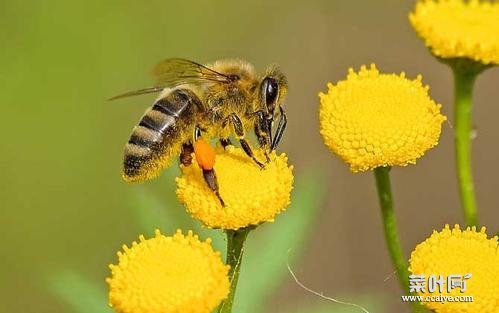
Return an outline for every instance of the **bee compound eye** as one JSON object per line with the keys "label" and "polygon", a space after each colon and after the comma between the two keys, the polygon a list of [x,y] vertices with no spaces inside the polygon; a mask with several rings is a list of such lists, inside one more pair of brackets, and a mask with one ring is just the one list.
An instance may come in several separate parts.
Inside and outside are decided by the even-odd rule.
{"label": "bee compound eye", "polygon": [[277,83],[274,78],[267,77],[264,81],[264,85],[265,99],[267,106],[270,106],[274,104],[277,98],[278,93],[278,89],[279,87]]}

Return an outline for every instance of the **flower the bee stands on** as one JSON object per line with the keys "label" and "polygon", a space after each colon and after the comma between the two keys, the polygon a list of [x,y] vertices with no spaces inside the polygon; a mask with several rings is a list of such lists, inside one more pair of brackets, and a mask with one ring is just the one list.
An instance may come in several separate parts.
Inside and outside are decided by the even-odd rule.
{"label": "flower the bee stands on", "polygon": [[[293,181],[292,166],[287,164],[287,158],[285,154],[277,155],[274,151],[269,155],[270,162],[266,163],[264,170],[257,167],[252,160],[246,157],[242,149],[231,146],[216,149],[216,160],[214,167],[217,173],[220,194],[226,205],[222,206],[209,187],[205,184],[200,164],[204,161],[181,167],[182,175],[177,178],[177,194],[179,199],[186,207],[189,213],[208,227],[235,230],[251,226],[256,226],[264,222],[273,221],[275,217],[289,205]],[[264,157],[264,151],[256,151],[257,157]]]}

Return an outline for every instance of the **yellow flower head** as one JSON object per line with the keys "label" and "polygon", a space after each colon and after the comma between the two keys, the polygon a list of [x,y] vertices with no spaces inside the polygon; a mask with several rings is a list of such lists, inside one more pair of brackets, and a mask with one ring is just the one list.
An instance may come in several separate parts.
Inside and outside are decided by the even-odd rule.
{"label": "yellow flower head", "polygon": [[[477,233],[475,226],[462,231],[457,224],[452,231],[447,224],[441,232],[434,231],[430,237],[418,245],[411,254],[409,271],[416,275],[423,275],[427,278],[431,275],[435,275],[438,279],[441,274],[444,279],[442,295],[449,296],[473,296],[473,302],[448,302],[444,303],[432,302],[424,303],[427,307],[440,313],[489,312],[499,312],[499,255],[498,236],[488,239],[484,227]],[[466,284],[465,292],[461,293],[461,288],[455,288],[448,292],[448,275],[464,275],[468,273],[472,275],[467,279],[462,278]],[[438,295],[438,291],[431,294],[427,290],[418,294],[425,296]]]}
{"label": "yellow flower head", "polygon": [[409,19],[417,33],[425,42],[426,46],[430,48],[434,55],[444,58],[468,58],[486,64],[499,64],[499,10],[499,3],[457,0],[442,0],[438,1],[424,0],[417,3],[415,11],[409,15]]}
{"label": "yellow flower head", "polygon": [[117,265],[110,265],[113,277],[106,279],[110,289],[109,296],[109,303],[117,312],[124,313],[209,313],[227,296],[229,291],[228,266],[223,263],[219,253],[212,250],[210,238],[203,243],[190,230],[186,236],[179,229],[175,235],[166,237],[157,230],[154,238],[146,239],[141,235],[139,243],[133,242],[132,247],[123,246],[123,252],[118,252],[119,261]]}
{"label": "yellow flower head", "polygon": [[328,83],[328,94],[320,93],[320,131],[326,145],[349,165],[353,172],[363,171],[382,166],[403,166],[413,163],[427,151],[438,143],[442,123],[447,118],[440,114],[441,105],[435,103],[428,95],[428,87],[422,85],[420,75],[414,80],[406,80],[404,72],[399,75],[391,74],[380,74],[373,63],[369,69],[362,65],[361,70],[357,73],[350,69],[346,80],[340,81],[335,85]]}
{"label": "yellow flower head", "polygon": [[[292,171],[293,167],[287,165],[287,158],[285,154],[277,155],[274,151],[270,156],[271,162],[266,163],[263,170],[258,167],[253,160],[246,155],[242,149],[229,146],[225,149],[217,148],[216,155],[215,170],[218,182],[220,194],[225,203],[223,207],[213,191],[209,189],[203,177],[202,172],[197,163],[193,162],[190,166],[181,166],[182,175],[177,178],[177,196],[193,217],[200,220],[207,226],[212,228],[237,229],[252,225],[257,225],[267,221],[273,221],[275,216],[282,211],[289,205],[293,179]],[[262,160],[266,160],[262,151],[256,150],[256,157]]]}

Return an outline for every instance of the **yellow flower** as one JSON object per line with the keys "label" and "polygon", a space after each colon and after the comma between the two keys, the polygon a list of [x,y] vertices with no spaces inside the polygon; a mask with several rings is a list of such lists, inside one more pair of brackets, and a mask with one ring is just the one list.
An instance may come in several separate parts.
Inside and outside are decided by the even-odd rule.
{"label": "yellow flower", "polygon": [[123,252],[118,252],[119,261],[117,265],[110,265],[113,277],[106,279],[110,289],[109,296],[109,303],[117,312],[124,313],[209,313],[227,297],[229,291],[228,266],[223,263],[219,253],[212,250],[210,238],[203,243],[190,230],[186,236],[179,229],[175,235],[166,237],[157,230],[154,238],[146,239],[141,235],[139,243],[133,242],[132,247],[123,246]]}
{"label": "yellow flower", "polygon": [[499,64],[499,10],[499,3],[481,2],[474,0],[470,1],[456,0],[443,0],[437,1],[425,0],[417,3],[415,11],[409,15],[409,19],[417,33],[425,42],[426,46],[430,48],[434,55],[444,58],[468,58],[486,64]]}
{"label": "yellow flower", "polygon": [[[447,277],[449,275],[463,275],[468,273],[472,274],[469,279],[465,279],[466,289],[462,294],[459,287],[447,293],[447,283],[445,279],[442,295],[449,296],[473,296],[473,302],[424,303],[427,307],[440,313],[489,312],[499,312],[499,248],[497,236],[487,239],[484,226],[478,233],[474,227],[462,231],[457,224],[452,231],[447,224],[441,232],[434,231],[430,237],[418,245],[411,254],[409,271],[416,275],[423,275],[427,278],[431,275]],[[422,296],[438,295],[438,292],[431,294],[427,290]]]}
{"label": "yellow flower", "polygon": [[[274,151],[270,156],[271,162],[265,163],[265,167],[262,171],[252,159],[245,154],[242,149],[229,146],[225,149],[217,148],[216,155],[215,170],[218,182],[220,194],[225,203],[225,207],[222,206],[213,191],[209,189],[205,181],[201,170],[195,161],[188,167],[181,166],[182,175],[177,178],[177,196],[193,217],[200,220],[207,226],[212,228],[237,229],[252,225],[256,225],[269,221],[273,221],[276,215],[287,208],[290,202],[290,194],[293,182],[292,167],[287,165],[287,158],[285,154],[277,156]],[[256,157],[262,160],[266,160],[262,151],[256,150]]]}
{"label": "yellow flower", "polygon": [[440,114],[441,105],[434,102],[428,95],[428,86],[422,86],[421,75],[414,80],[406,80],[404,72],[399,75],[391,74],[380,74],[373,63],[369,69],[362,65],[360,72],[356,73],[350,69],[346,80],[340,81],[336,84],[328,83],[328,94],[320,93],[320,131],[326,145],[349,165],[353,172],[363,171],[382,166],[404,166],[408,164],[412,164],[428,150],[437,144],[440,135],[442,122],[447,118]]}

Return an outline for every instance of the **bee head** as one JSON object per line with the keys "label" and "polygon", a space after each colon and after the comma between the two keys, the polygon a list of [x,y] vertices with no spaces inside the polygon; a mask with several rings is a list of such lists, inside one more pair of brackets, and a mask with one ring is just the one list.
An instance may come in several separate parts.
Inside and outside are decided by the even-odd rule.
{"label": "bee head", "polygon": [[273,118],[275,113],[276,113],[280,110],[275,110],[282,105],[285,95],[287,91],[287,82],[285,77],[283,73],[275,67],[270,67],[267,71],[264,77],[261,82],[260,89],[260,94],[261,102],[267,111],[269,117]]}

